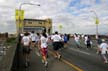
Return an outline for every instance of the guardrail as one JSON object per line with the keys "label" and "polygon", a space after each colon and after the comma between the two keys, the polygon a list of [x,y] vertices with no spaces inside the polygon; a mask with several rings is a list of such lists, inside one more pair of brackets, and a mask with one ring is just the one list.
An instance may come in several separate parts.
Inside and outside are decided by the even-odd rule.
{"label": "guardrail", "polygon": [[0,61],[0,71],[10,71],[11,69],[11,68],[13,61],[14,56],[16,48],[16,46],[14,47],[15,46],[11,47],[6,51],[6,55],[3,55],[1,60]]}
{"label": "guardrail", "polygon": [[20,39],[21,41],[20,36],[17,40],[17,43],[13,45],[15,46],[10,47],[6,52],[6,55],[3,56],[0,62],[0,71],[19,71],[20,63],[19,64],[20,59],[19,55],[20,57],[20,50],[21,52],[20,48],[21,50],[20,43]]}

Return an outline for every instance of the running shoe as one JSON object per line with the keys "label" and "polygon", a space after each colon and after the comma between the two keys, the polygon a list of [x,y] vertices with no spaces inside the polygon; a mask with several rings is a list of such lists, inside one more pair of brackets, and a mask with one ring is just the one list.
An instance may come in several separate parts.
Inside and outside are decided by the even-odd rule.
{"label": "running shoe", "polygon": [[46,60],[45,65],[45,67],[48,67],[48,62]]}
{"label": "running shoe", "polygon": [[61,59],[61,55],[58,55],[58,59],[60,60]]}

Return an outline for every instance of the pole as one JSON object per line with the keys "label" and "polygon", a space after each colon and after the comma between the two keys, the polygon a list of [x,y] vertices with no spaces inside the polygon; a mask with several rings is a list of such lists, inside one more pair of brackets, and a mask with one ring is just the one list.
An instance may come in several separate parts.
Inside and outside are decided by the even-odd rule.
{"label": "pole", "polygon": [[98,24],[96,24],[96,39],[98,39]]}
{"label": "pole", "polygon": [[96,39],[98,39],[98,29],[99,19],[95,11],[90,11],[93,12],[95,14],[95,18],[96,30]]}
{"label": "pole", "polygon": [[[19,11],[23,10],[22,9],[22,6],[25,5],[35,5],[40,6],[40,4],[27,3],[21,3],[19,7]],[[19,29],[19,33],[22,33],[23,29],[21,26],[20,28],[20,26],[22,23],[21,17],[21,13],[19,13]]]}

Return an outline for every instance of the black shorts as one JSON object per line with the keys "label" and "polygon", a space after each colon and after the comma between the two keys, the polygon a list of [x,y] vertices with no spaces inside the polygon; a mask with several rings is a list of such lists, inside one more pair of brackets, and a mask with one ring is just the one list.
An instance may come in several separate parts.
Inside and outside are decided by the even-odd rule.
{"label": "black shorts", "polygon": [[35,43],[35,41],[32,41],[32,43]]}
{"label": "black shorts", "polygon": [[64,42],[59,42],[59,48],[65,47],[64,46]]}
{"label": "black shorts", "polygon": [[91,46],[91,44],[87,44],[87,46]]}
{"label": "black shorts", "polygon": [[59,50],[60,46],[60,42],[53,42],[53,48],[55,51]]}
{"label": "black shorts", "polygon": [[31,50],[29,46],[23,46],[23,53],[28,54],[29,54]]}

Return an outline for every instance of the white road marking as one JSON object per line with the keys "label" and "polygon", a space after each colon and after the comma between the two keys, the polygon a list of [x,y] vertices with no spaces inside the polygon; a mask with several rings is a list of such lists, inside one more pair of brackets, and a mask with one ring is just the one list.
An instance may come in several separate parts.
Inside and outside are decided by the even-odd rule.
{"label": "white road marking", "polygon": [[38,50],[36,49],[35,48],[35,53],[37,56],[41,56]]}
{"label": "white road marking", "polygon": [[74,51],[75,51],[88,55],[92,55],[90,53],[82,51],[77,49],[69,48],[70,49]]}
{"label": "white road marking", "polygon": [[38,55],[36,56],[41,56],[39,52],[34,52]]}

